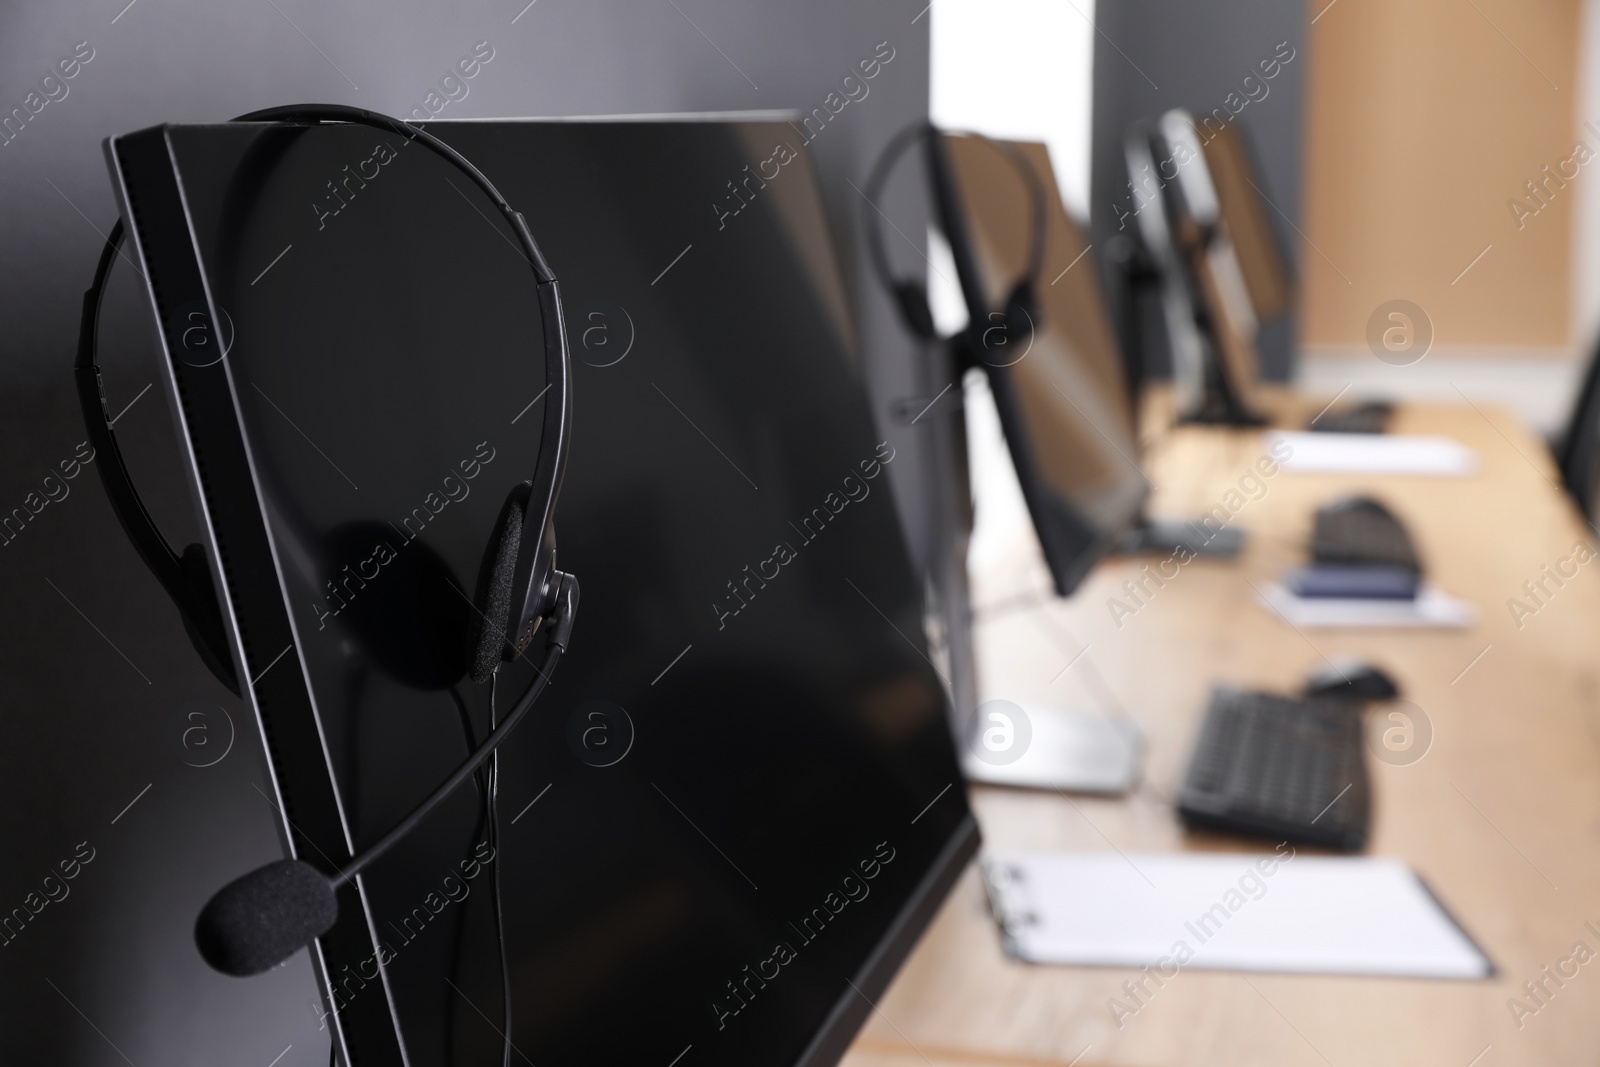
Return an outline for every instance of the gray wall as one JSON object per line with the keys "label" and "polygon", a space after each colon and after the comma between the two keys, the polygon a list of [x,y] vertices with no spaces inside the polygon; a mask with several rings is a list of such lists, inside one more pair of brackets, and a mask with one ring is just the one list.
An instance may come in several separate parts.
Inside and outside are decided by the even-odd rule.
{"label": "gray wall", "polygon": [[[407,114],[475,42],[488,40],[496,56],[440,118],[812,108],[881,40],[897,50],[865,101],[850,106],[811,147],[857,306],[877,412],[902,396],[932,396],[943,383],[903,337],[882,294],[856,271],[861,185],[880,145],[927,109],[928,47],[921,2],[780,4],[735,0],[664,0],[647,3],[498,0],[443,4],[272,0],[229,4],[176,0],[17,2],[0,9],[0,113],[29,104],[28,93],[83,40],[92,57],[0,152],[0,512],[23,502],[84,438],[69,375],[82,293],[115,210],[100,143],[107,136],[166,121],[215,121],[265,106],[321,100]],[[212,888],[277,853],[258,750],[242,707],[199,666],[173,611],[119,532],[94,472],[82,471],[0,554],[0,668],[7,725],[0,751],[0,915],[23,903],[82,841],[95,857],[0,953],[0,1062],[267,1064],[292,1044],[277,1067],[326,1063],[327,1049],[312,1007],[317,998],[304,953],[271,975],[243,982],[210,974],[190,946],[192,919]],[[156,388],[117,424],[138,479],[171,539],[183,544],[193,523],[168,414]],[[115,411],[156,371],[148,313],[130,271],[111,294],[104,363],[132,369],[110,387]],[[932,566],[938,537],[928,437],[884,422],[902,454],[895,489],[919,558]],[[208,769],[184,765],[172,736],[174,717],[193,698],[224,705],[238,737],[228,758]],[[925,232],[921,204],[907,197],[894,212],[907,233]]]}
{"label": "gray wall", "polygon": [[[1172,107],[1186,107],[1199,118],[1216,110],[1235,111],[1262,169],[1262,188],[1283,215],[1270,211],[1281,245],[1293,263],[1309,250],[1289,223],[1300,224],[1302,121],[1307,57],[1305,5],[1267,0],[1103,0],[1097,5],[1091,171],[1091,224],[1100,248],[1119,231],[1119,215],[1130,207],[1122,145],[1123,133],[1135,120],[1154,119]],[[1264,375],[1287,379],[1293,371],[1293,316],[1267,324],[1259,341]],[[1287,42],[1296,54],[1261,91],[1259,63],[1272,58],[1279,42]],[[1164,337],[1158,317],[1146,319],[1146,336]],[[1151,371],[1164,374],[1168,369],[1164,354],[1152,354]],[[1243,82],[1248,74],[1256,77],[1247,91],[1260,99],[1250,100]]]}

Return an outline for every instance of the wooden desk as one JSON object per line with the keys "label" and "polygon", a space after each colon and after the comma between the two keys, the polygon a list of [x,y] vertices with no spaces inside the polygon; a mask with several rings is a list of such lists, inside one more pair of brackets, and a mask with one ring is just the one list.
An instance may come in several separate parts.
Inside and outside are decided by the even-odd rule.
{"label": "wooden desk", "polygon": [[[1181,778],[1209,688],[1218,681],[1290,690],[1328,657],[1361,656],[1388,666],[1433,724],[1428,754],[1408,767],[1370,761],[1376,802],[1371,853],[1404,857],[1484,948],[1500,970],[1492,981],[1462,982],[1180,972],[1119,1028],[1107,1004],[1133,970],[1026,966],[1003,957],[975,870],[969,870],[844,1061],[849,1067],[1000,1065],[1474,1065],[1594,1063],[1600,1055],[1600,955],[1518,1025],[1507,1002],[1581,941],[1600,954],[1600,882],[1600,751],[1597,747],[1597,655],[1600,651],[1600,559],[1588,563],[1518,629],[1506,603],[1583,538],[1584,526],[1556,486],[1557,476],[1543,446],[1510,414],[1462,407],[1407,409],[1396,420],[1397,432],[1444,433],[1476,449],[1483,469],[1470,479],[1368,478],[1280,473],[1233,518],[1250,536],[1241,560],[1191,562],[1119,628],[1106,605],[1148,560],[1106,562],[1070,601],[1053,600],[1038,561],[975,578],[981,698],[1127,712],[1150,739],[1144,785],[1128,799],[1101,800],[983,787],[970,790],[989,848],[1168,850],[1249,847],[1236,840],[1185,835],[1168,800]],[[1480,622],[1465,631],[1296,631],[1258,605],[1254,588],[1299,560],[1312,509],[1327,498],[1358,489],[1376,491],[1407,521],[1436,583],[1479,606]],[[1190,518],[1220,500],[1262,452],[1259,435],[1184,428],[1171,434],[1151,460],[1156,515]]]}

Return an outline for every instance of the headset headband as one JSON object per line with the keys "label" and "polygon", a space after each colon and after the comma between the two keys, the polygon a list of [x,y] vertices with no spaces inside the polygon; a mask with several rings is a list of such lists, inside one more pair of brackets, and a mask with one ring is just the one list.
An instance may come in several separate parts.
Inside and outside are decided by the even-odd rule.
{"label": "headset headband", "polygon": [[896,279],[889,261],[877,201],[892,169],[913,143],[922,140],[930,171],[935,170],[934,155],[938,150],[937,139],[942,136],[957,135],[974,137],[1001,154],[1021,176],[1030,196],[1030,242],[1026,266],[1009,292],[1008,300],[1015,301],[1019,296],[1031,304],[1031,295],[1043,267],[1048,226],[1047,200],[1037,173],[1015,145],[998,143],[985,135],[969,131],[945,131],[930,123],[917,122],[900,131],[888,144],[869,176],[864,196],[873,207],[875,217],[869,218],[867,229],[869,258],[880,280],[896,297],[908,325],[921,336],[932,340],[936,335],[923,284],[912,277]]}
{"label": "headset headband", "polygon": [[[523,652],[556,604],[559,591],[555,568],[554,511],[564,473],[570,433],[570,360],[558,281],[539,249],[524,219],[469,160],[428,132],[383,114],[339,105],[304,104],[255,111],[230,121],[272,123],[345,123],[385,130],[422,145],[464,174],[487,196],[507,221],[534,274],[541,313],[547,399],[537,465],[525,505],[512,581],[506,657]],[[196,649],[215,675],[233,692],[240,693],[220,610],[201,546],[192,543],[180,555],[172,549],[149,514],[133,484],[116,440],[96,356],[100,312],[113,259],[120,251],[126,230],[120,218],[109,233],[90,288],[85,293],[75,371],[81,409],[92,445],[103,460],[96,464],[117,518],[139,554],[177,606]]]}

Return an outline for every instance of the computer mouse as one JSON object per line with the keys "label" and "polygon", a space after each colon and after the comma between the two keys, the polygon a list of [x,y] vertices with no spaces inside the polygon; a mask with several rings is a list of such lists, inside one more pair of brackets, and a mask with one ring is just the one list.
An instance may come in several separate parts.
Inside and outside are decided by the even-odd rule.
{"label": "computer mouse", "polygon": [[1400,688],[1390,675],[1372,664],[1359,661],[1334,662],[1308,678],[1305,689],[1305,696],[1318,698],[1327,697],[1360,701],[1381,701],[1397,698],[1400,694]]}

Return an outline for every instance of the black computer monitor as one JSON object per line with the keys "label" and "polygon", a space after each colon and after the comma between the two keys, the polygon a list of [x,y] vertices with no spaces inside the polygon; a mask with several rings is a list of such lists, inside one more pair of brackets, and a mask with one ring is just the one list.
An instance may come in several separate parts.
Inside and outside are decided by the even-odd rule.
{"label": "black computer monitor", "polygon": [[[940,206],[971,319],[967,334],[989,381],[1011,456],[1057,591],[1066,596],[1139,516],[1150,487],[1138,465],[1133,415],[1120,356],[1085,240],[1062,208],[1045,146],[996,142],[976,135],[944,134],[936,140],[935,165],[947,167],[950,196]],[[1029,261],[1039,198],[1043,201],[1044,245],[1030,322],[1004,324],[997,316]]]}
{"label": "black computer monitor", "polygon": [[[1161,193],[1177,255],[1172,260],[1186,275],[1207,354],[1207,402],[1198,413],[1204,420],[1251,426],[1264,420],[1254,411],[1261,377],[1256,342],[1258,319],[1246,278],[1234,245],[1232,229],[1191,114],[1175,108],[1162,116],[1155,137],[1171,175]],[[1230,172],[1230,194],[1242,176]]]}
{"label": "black computer monitor", "polygon": [[[1038,302],[1042,325],[1033,355],[1033,382],[1062,378],[1059,395],[1069,397],[1081,422],[1090,420],[1094,435],[1086,446],[1110,447],[1122,464],[1116,467],[1121,492],[1130,500],[1138,490],[1129,471],[1137,457],[1138,374],[1128,373],[1139,353],[1120,349],[1093,249],[1060,200],[1047,147],[1043,143],[999,141],[987,144],[980,138],[948,138],[946,147],[963,193],[965,217],[988,278],[1001,277],[1025,256],[1015,186],[1018,180],[1014,166],[1009,175],[997,165],[997,148],[1032,168],[1047,202],[1048,243]],[[1148,494],[1138,492],[1139,510],[1130,518],[1114,513],[1124,525],[1109,550],[1117,553],[1168,555],[1180,549],[1211,556],[1237,554],[1242,544],[1242,532],[1196,521],[1151,518],[1141,510]]]}
{"label": "black computer monitor", "polygon": [[1580,512],[1591,526],[1600,521],[1600,344],[1591,349],[1588,363],[1578,390],[1574,397],[1568,422],[1554,448],[1555,457],[1565,488]]}
{"label": "black computer monitor", "polygon": [[1170,357],[1175,412],[1179,421],[1232,425],[1255,425],[1261,421],[1248,402],[1259,375],[1254,347],[1255,320],[1237,262],[1220,221],[1220,211],[1199,141],[1187,113],[1174,109],[1155,123],[1139,122],[1130,127],[1124,139],[1124,152],[1134,204],[1133,217],[1138,251],[1123,250],[1118,258],[1127,290],[1123,332],[1133,358],[1142,358],[1144,294],[1158,295],[1167,353]]}
{"label": "black computer monitor", "polygon": [[[1124,136],[1124,156],[1132,192],[1135,249],[1123,253],[1120,264],[1124,272],[1124,338],[1130,361],[1145,359],[1143,319],[1149,296],[1156,298],[1169,364],[1174,407],[1179,419],[1193,419],[1209,409],[1212,355],[1209,340],[1200,328],[1201,313],[1168,218],[1166,186],[1174,165],[1153,127],[1143,122],[1134,124]],[[1142,379],[1142,364],[1136,373]]]}
{"label": "black computer monitor", "polygon": [[[546,695],[501,752],[499,842],[487,849],[481,802],[470,785],[368,871],[312,957],[348,1063],[499,1062],[502,1019],[487,854],[499,868],[515,1057],[539,1064],[829,1064],[838,1058],[978,843],[951,740],[947,691],[924,640],[924,601],[890,495],[897,451],[875,434],[857,346],[806,147],[782,121],[430,123],[429,129],[475,163],[524,215],[563,284],[574,368],[573,447],[556,519],[559,566],[581,577],[583,598],[570,649]],[[439,159],[366,127],[164,126],[111,141],[111,161],[169,353],[168,398],[191,447],[193,485],[268,755],[263,807],[299,858],[330,868],[387,828],[463,757],[465,717],[483,731],[491,693],[460,680],[459,633],[490,530],[509,488],[531,474],[543,413],[539,313],[527,264],[490,204]],[[534,676],[519,660],[496,679],[502,712]]]}
{"label": "black computer monitor", "polygon": [[1200,138],[1204,159],[1215,191],[1220,218],[1224,220],[1256,320],[1263,323],[1286,313],[1292,304],[1292,281],[1286,258],[1268,212],[1269,204],[1260,183],[1259,170],[1247,135],[1239,121],[1214,129],[1207,127]]}

